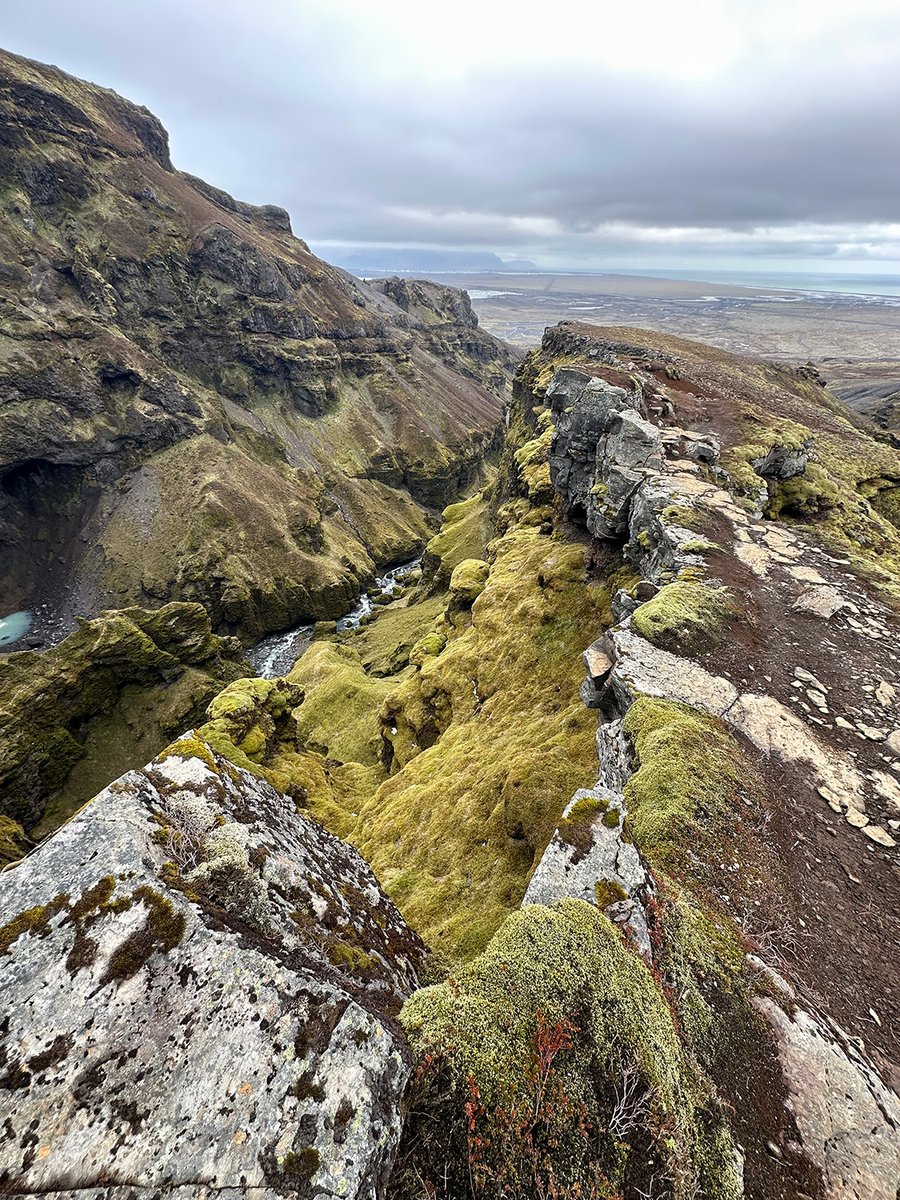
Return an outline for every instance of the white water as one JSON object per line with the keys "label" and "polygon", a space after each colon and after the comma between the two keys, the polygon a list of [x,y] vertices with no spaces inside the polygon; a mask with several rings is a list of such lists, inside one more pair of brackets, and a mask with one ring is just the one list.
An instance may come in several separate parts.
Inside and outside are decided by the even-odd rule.
{"label": "white water", "polygon": [[[310,644],[314,628],[312,624],[305,624],[285,633],[271,635],[253,646],[247,655],[258,677],[273,678],[288,673]],[[378,590],[391,597],[412,571],[420,566],[421,558],[417,558],[393,568],[375,580],[371,591]],[[358,627],[364,618],[376,607],[368,592],[361,595],[355,607],[336,623],[339,631]]]}

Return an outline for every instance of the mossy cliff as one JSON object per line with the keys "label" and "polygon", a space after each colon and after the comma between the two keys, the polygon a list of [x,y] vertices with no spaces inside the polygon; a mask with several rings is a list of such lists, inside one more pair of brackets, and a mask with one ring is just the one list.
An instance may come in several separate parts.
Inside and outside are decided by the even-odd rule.
{"label": "mossy cliff", "polygon": [[186,600],[204,603],[216,627],[249,636],[346,611],[377,565],[409,558],[432,534],[431,515],[472,483],[494,441],[514,356],[478,328],[464,294],[423,284],[371,287],[319,261],[293,233],[284,210],[245,204],[171,166],[166,133],[153,115],[109,91],[8,53],[0,57],[1,194],[0,381],[5,397],[0,428],[0,599],[5,609],[42,607],[65,626],[104,607]]}
{"label": "mossy cliff", "polygon": [[[152,612],[135,608],[109,611],[92,620],[82,620],[77,631],[46,652],[26,651],[0,657],[0,813],[38,837],[51,832],[72,812],[118,775],[145,762],[160,746],[194,722],[225,683],[246,671],[237,640],[213,635],[207,613],[200,605],[174,602]],[[15,834],[5,834],[0,852],[7,858],[15,858]]]}
{"label": "mossy cliff", "polygon": [[609,594],[587,576],[584,548],[527,519],[533,510],[523,500],[519,520],[486,544],[473,532],[489,525],[493,497],[479,494],[446,509],[444,526],[428,546],[429,575],[405,597],[378,609],[375,620],[358,630],[314,642],[285,681],[305,696],[282,725],[256,741],[259,722],[231,717],[230,693],[248,696],[249,683],[236,683],[209,709],[213,719],[200,733],[243,766],[253,766],[283,790],[302,789],[310,812],[360,848],[405,916],[436,949],[453,958],[468,958],[482,948],[508,913],[519,905],[530,875],[572,791],[590,777],[595,759],[594,718],[579,700],[581,647],[600,631]]}

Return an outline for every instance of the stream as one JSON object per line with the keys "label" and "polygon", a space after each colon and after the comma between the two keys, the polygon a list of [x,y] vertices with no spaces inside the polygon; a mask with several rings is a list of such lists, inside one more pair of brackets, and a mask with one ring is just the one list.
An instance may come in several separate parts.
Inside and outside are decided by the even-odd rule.
{"label": "stream", "polygon": [[[247,656],[259,678],[272,678],[287,674],[309,645],[313,636],[314,624],[304,624],[284,633],[269,635],[249,649]],[[375,579],[371,588],[360,596],[354,608],[337,622],[337,631],[355,628],[377,607],[372,598],[372,593],[380,592],[391,597],[411,573],[418,568],[421,562],[420,557],[395,567]]]}

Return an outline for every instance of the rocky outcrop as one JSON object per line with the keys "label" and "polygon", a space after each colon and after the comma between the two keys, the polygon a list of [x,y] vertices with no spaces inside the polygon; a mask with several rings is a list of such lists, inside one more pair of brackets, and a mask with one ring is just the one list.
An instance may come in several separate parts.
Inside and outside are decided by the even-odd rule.
{"label": "rocky outcrop", "polygon": [[93,620],[81,620],[77,631],[46,652],[16,652],[0,658],[0,812],[36,837],[45,836],[115,776],[146,761],[164,744],[200,716],[223,685],[247,672],[237,639],[214,636],[207,613],[200,605],[174,602],[152,612],[136,608],[105,612]]}
{"label": "rocky outcrop", "polygon": [[366,1198],[382,1195],[399,1133],[399,1098],[410,1068],[403,1036],[390,1017],[414,987],[424,951],[355,851],[297,812],[293,803],[188,735],[153,763],[116,781],[36,852],[4,873],[0,899],[0,963],[6,1014],[0,1035],[2,1072],[0,1184],[5,1195],[125,1197],[134,1193],[178,1197],[320,1195]]}
{"label": "rocky outcrop", "polygon": [[109,91],[6,53],[0,57],[0,126],[3,130],[0,307],[0,611],[30,608],[44,637],[106,607],[177,599],[203,602],[217,627],[250,636],[345,612],[378,565],[410,557],[428,540],[430,510],[450,502],[478,473],[483,453],[493,444],[513,357],[503,345],[479,330],[464,293],[413,283],[376,289],[320,261],[291,232],[287,214],[271,205],[256,209],[172,167],[165,132],[154,116]]}
{"label": "rocky outcrop", "polygon": [[[586,651],[582,698],[599,712],[600,777],[596,788],[576,792],[530,882],[526,900],[548,904],[565,895],[595,902],[620,924],[648,960],[669,971],[665,908],[672,903],[672,870],[699,914],[710,910],[701,888],[704,837],[727,819],[736,862],[720,839],[709,847],[715,869],[736,872],[726,888],[714,886],[714,921],[729,920],[742,939],[766,958],[779,943],[760,933],[760,900],[753,877],[768,854],[781,864],[771,880],[781,903],[817,921],[809,850],[801,875],[792,849],[810,839],[810,821],[832,837],[818,887],[863,891],[882,925],[897,922],[885,901],[886,871],[900,828],[899,761],[888,740],[898,715],[893,684],[896,615],[882,595],[894,587],[898,535],[876,507],[861,502],[853,481],[878,464],[881,492],[896,490],[900,461],[829,402],[821,383],[653,335],[565,326],[549,332],[532,370],[549,380],[545,396],[555,423],[550,459],[553,482],[569,520],[584,525],[597,542],[618,547],[632,574],[612,598],[613,627]],[[796,1193],[889,1200],[900,1181],[900,1100],[886,1081],[897,1069],[896,1043],[879,1016],[896,1002],[896,981],[880,969],[881,941],[865,923],[844,918],[803,954],[779,949],[778,965],[791,964],[792,985],[753,954],[742,965],[740,989],[765,1020],[778,1063],[793,1135],[769,1137],[767,1154],[795,1176]],[[741,794],[745,805],[782,814],[765,848],[734,806]],[[845,938],[866,963],[866,985],[843,986]],[[779,519],[789,505],[799,519],[816,512],[821,524],[789,529]],[[743,1146],[748,1153],[768,1120],[757,1110]],[[865,554],[875,543],[885,570],[867,572]],[[776,1195],[764,1171],[747,1194]],[[780,414],[767,434],[762,411]]]}

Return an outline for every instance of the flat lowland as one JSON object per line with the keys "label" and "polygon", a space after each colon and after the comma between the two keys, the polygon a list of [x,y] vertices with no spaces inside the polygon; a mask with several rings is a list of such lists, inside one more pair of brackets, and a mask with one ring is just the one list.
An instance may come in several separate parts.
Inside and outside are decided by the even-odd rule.
{"label": "flat lowland", "polygon": [[793,363],[815,362],[839,393],[878,388],[900,387],[900,297],[771,289],[621,274],[515,274],[433,275],[434,280],[468,289],[483,329],[521,347],[537,346],[545,328],[565,319],[606,326],[620,324],[654,329],[705,342],[727,350]]}

